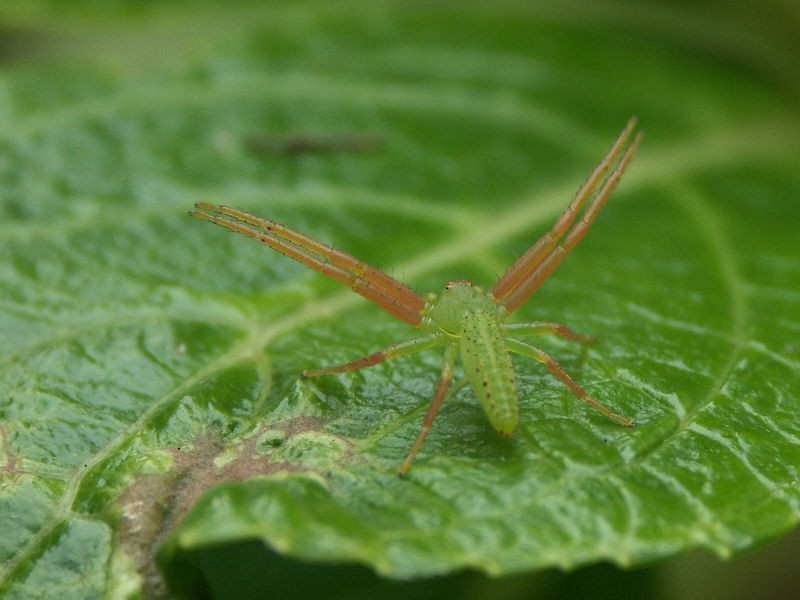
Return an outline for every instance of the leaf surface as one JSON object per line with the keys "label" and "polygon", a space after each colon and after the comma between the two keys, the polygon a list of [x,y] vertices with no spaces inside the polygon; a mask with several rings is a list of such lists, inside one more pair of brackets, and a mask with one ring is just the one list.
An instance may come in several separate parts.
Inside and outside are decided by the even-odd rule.
{"label": "leaf surface", "polygon": [[[87,598],[163,591],[154,554],[176,592],[190,592],[198,580],[195,553],[210,546],[256,539],[287,556],[306,560],[362,563],[389,577],[410,578],[471,568],[494,575],[607,561],[636,566],[702,546],[724,557],[747,551],[795,527],[800,513],[800,343],[800,203],[800,119],[796,111],[797,77],[771,53],[761,55],[770,77],[631,27],[634,14],[609,27],[598,14],[568,15],[506,4],[418,10],[352,2],[304,7],[206,4],[175,22],[175,7],[116,13],[91,24],[42,9],[31,16],[14,3],[2,10],[33,31],[56,28],[68,57],[53,67],[34,50],[33,64],[9,63],[0,75],[0,511],[0,590],[14,597],[70,592]],[[554,319],[599,339],[587,348],[546,338],[540,342],[600,402],[638,421],[634,431],[619,427],[580,403],[538,364],[515,358],[522,424],[507,441],[493,433],[469,387],[461,386],[448,400],[406,481],[395,475],[417,433],[438,376],[440,352],[404,358],[356,373],[303,381],[300,371],[351,360],[416,334],[353,293],[257,244],[185,216],[194,201],[226,203],[277,220],[380,267],[425,294],[459,278],[487,286],[552,223],[633,112],[648,134],[622,184],[578,249],[513,319]],[[156,47],[169,60],[143,68]]]}

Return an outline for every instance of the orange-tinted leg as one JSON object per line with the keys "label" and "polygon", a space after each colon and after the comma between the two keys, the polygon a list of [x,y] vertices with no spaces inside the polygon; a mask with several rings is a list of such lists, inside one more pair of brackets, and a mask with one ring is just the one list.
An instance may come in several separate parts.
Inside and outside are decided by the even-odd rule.
{"label": "orange-tinted leg", "polygon": [[303,371],[302,377],[316,377],[330,374],[354,371],[373,366],[387,360],[423,351],[445,342],[448,338],[441,334],[434,334],[417,338],[393,345],[365,357],[347,363],[319,369],[311,369]]}
{"label": "orange-tinted leg", "polygon": [[510,314],[533,294],[538,288],[563,261],[577,245],[587,232],[599,212],[616,187],[625,169],[631,161],[635,152],[641,141],[643,134],[639,133],[635,137],[614,170],[604,183],[582,216],[565,238],[530,271],[526,274],[525,278],[512,288],[501,302]]}
{"label": "orange-tinted leg", "polygon": [[560,323],[540,321],[540,322],[505,324],[501,325],[501,329],[504,334],[508,336],[533,335],[555,335],[571,341],[575,341],[583,343],[591,343],[595,341],[594,336],[575,332],[570,329],[565,325]]}
{"label": "orange-tinted leg", "polygon": [[430,403],[423,422],[421,430],[412,447],[408,455],[402,464],[398,473],[400,477],[405,477],[409,470],[413,461],[423,444],[438,413],[445,398],[453,377],[454,366],[459,347],[456,343],[450,343],[446,348],[444,353],[441,374],[436,391]]}
{"label": "orange-tinted leg", "polygon": [[193,217],[208,221],[245,236],[250,237],[327,276],[346,285],[384,310],[408,324],[417,327],[421,324],[423,310],[426,304],[425,299],[403,284],[379,270],[347,254],[317,241],[312,238],[273,221],[259,217],[238,209],[198,202],[197,209],[188,213]]}
{"label": "orange-tinted leg", "polygon": [[601,404],[589,395],[577,382],[573,380],[555,360],[543,351],[518,340],[507,339],[506,343],[509,350],[516,353],[529,357],[544,364],[552,374],[566,386],[581,400],[610,419],[622,425],[630,427],[634,426],[634,422],[628,418],[617,414]]}
{"label": "orange-tinted leg", "polygon": [[631,118],[603,159],[590,174],[576,193],[573,199],[549,232],[542,236],[523,256],[519,258],[493,286],[490,291],[494,298],[501,301],[541,263],[567,231],[577,216],[586,200],[591,197],[592,193],[603,178],[619,152],[626,142],[636,124],[636,118]]}

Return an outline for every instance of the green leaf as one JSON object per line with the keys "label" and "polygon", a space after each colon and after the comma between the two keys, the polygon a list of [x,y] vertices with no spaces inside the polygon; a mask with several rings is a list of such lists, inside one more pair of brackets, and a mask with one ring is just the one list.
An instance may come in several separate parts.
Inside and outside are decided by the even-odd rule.
{"label": "green leaf", "polygon": [[[206,548],[256,539],[288,557],[312,561],[361,563],[390,578],[411,578],[470,569],[495,575],[608,561],[630,567],[703,547],[724,558],[747,551],[793,529],[800,515],[800,262],[800,118],[796,109],[800,78],[784,51],[796,40],[777,18],[773,36],[747,24],[745,8],[725,13],[722,29],[750,33],[733,49],[702,14],[673,13],[675,29],[663,30],[660,4],[573,5],[469,4],[434,9],[354,1],[332,4],[201,3],[188,12],[181,3],[90,13],[92,2],[63,7],[10,2],[1,9],[25,60],[6,62],[0,77],[0,592],[10,597],[94,597],[165,594],[155,555],[174,593],[191,593],[203,585],[198,558]],[[303,381],[301,370],[349,361],[416,334],[355,294],[255,243],[185,216],[195,201],[222,202],[275,219],[381,267],[424,294],[458,278],[488,285],[552,223],[631,114],[636,113],[648,135],[618,190],[576,252],[516,315],[515,320],[553,319],[598,336],[591,348],[547,339],[541,343],[600,402],[638,421],[634,431],[616,426],[578,401],[538,364],[515,358],[522,422],[513,439],[499,439],[465,385],[449,397],[406,481],[395,474],[417,433],[438,376],[440,353],[434,351],[350,374]]]}

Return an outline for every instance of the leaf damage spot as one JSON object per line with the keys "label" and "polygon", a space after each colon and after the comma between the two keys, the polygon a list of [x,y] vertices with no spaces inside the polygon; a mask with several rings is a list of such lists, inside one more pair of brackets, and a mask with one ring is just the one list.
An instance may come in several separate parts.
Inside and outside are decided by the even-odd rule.
{"label": "leaf damage spot", "polygon": [[0,473],[17,473],[17,456],[11,451],[10,442],[7,431],[4,427],[0,426]]}
{"label": "leaf damage spot", "polygon": [[[166,473],[140,476],[118,499],[120,522],[118,530],[119,540],[127,556],[134,561],[143,580],[145,597],[167,597],[166,585],[155,563],[155,555],[161,544],[207,490],[219,484],[289,472],[306,472],[310,469],[306,463],[281,460],[269,460],[271,453],[295,436],[321,432],[323,420],[314,418],[296,418],[277,425],[267,425],[232,448],[216,433],[208,433],[171,450],[173,465]],[[0,429],[4,448],[7,444],[4,430]],[[270,443],[264,444],[265,436],[270,439]]]}

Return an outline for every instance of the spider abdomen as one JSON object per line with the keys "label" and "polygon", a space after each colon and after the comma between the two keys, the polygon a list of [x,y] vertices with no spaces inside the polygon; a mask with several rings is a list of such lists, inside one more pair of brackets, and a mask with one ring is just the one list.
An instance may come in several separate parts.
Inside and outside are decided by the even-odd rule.
{"label": "spider abdomen", "polygon": [[518,411],[517,390],[510,356],[504,342],[500,327],[496,319],[484,312],[475,312],[466,315],[463,319],[461,327],[461,342],[462,361],[467,379],[478,398],[492,426],[502,435],[510,435],[515,429],[518,422]]}

